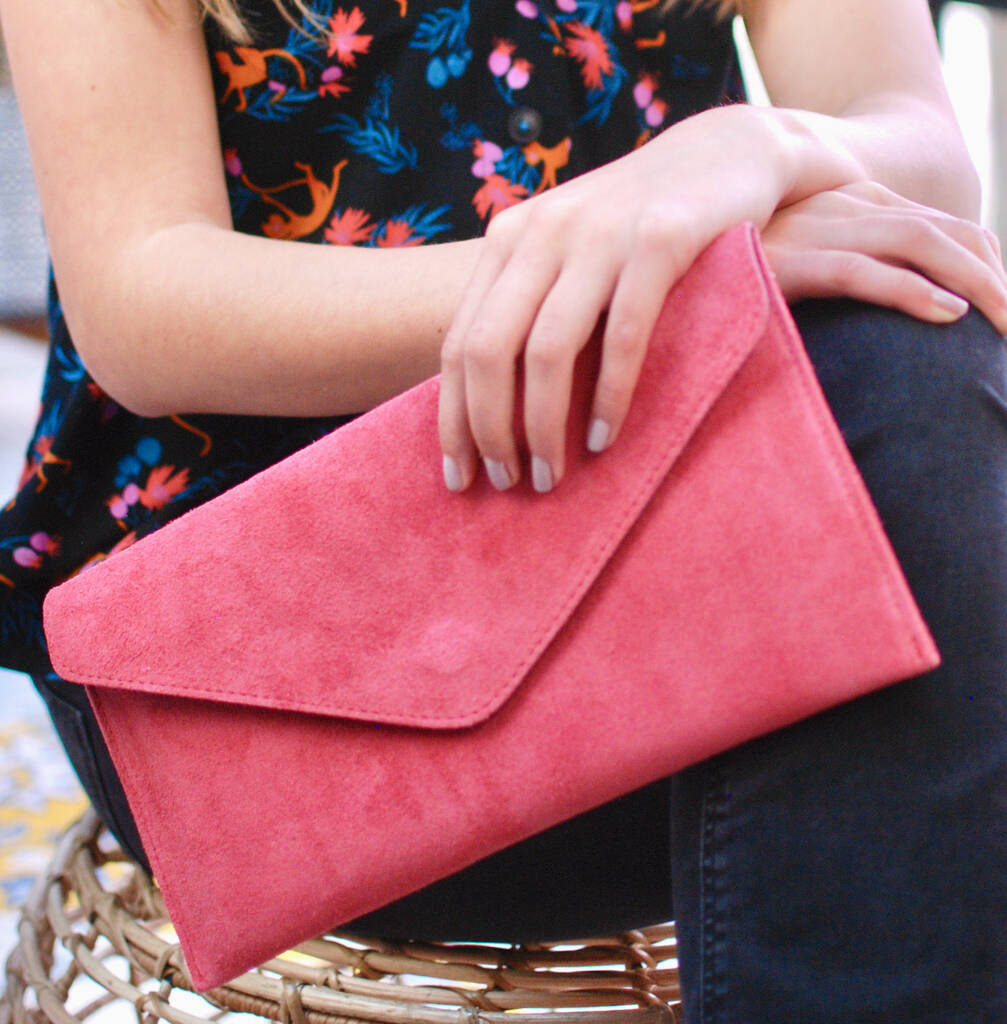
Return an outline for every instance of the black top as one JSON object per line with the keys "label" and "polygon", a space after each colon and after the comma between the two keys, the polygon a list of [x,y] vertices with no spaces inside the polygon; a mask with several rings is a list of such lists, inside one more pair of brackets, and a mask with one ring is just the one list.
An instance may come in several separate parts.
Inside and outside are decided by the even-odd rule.
{"label": "black top", "polygon": [[[245,3],[255,38],[250,47],[232,45],[208,22],[206,36],[218,101],[224,161],[235,227],[245,233],[324,244],[395,246],[446,242],[481,236],[495,212],[630,151],[674,121],[741,94],[729,24],[684,2],[669,15],[659,16],[657,0],[521,0],[506,3],[476,0],[361,0],[347,8],[319,0],[312,7],[328,38],[307,24],[295,29],[281,18],[269,0]],[[50,286],[51,347],[39,418],[16,495],[0,514],[0,664],[37,674],[50,671],[41,626],[41,602],[47,589],[353,418],[306,419],[211,415],[140,418],[117,404],[91,380],[68,334],[54,281]]]}

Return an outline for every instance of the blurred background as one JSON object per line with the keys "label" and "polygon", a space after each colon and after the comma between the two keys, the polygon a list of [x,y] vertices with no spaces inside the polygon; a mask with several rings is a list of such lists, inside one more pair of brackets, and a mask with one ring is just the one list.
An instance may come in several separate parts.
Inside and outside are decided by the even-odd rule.
{"label": "blurred background", "polygon": [[[46,351],[43,339],[46,256],[38,204],[32,184],[30,165],[0,40],[0,507],[12,495],[20,472],[37,405]],[[0,964],[13,943],[17,906],[50,856],[57,833],[80,813],[85,802],[50,727],[43,706],[26,677],[0,669]],[[931,4],[938,19],[948,87],[984,186],[984,222],[1004,238],[1007,234],[1007,76],[997,73],[1007,55],[1007,0],[992,0],[988,3],[935,3]],[[752,102],[766,101],[739,21],[737,35]]]}

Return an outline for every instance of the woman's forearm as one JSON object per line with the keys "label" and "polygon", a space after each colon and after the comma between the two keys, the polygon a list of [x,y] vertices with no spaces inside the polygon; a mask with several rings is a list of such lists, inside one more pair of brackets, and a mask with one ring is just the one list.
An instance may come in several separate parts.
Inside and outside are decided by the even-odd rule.
{"label": "woman's forearm", "polygon": [[67,318],[88,369],[112,396],[135,411],[151,416],[187,412],[293,415],[328,415],[365,410],[437,372],[440,346],[479,251],[480,240],[398,249],[317,246],[248,236],[210,224],[186,223],[157,231],[133,247],[124,249],[117,265],[105,269],[103,295],[83,308],[84,323]]}
{"label": "woman's forearm", "polygon": [[[313,246],[241,235],[211,224],[187,223],[160,230],[123,253],[106,300],[89,306],[102,314],[100,324],[71,324],[90,370],[114,397],[141,413],[210,412],[291,415],[326,415],[367,409],[438,371],[440,349],[484,240],[394,250]],[[788,109],[733,106],[706,111],[668,129],[651,144],[680,149],[683,160],[738,161],[735,195],[692,199],[719,203],[723,230],[744,218],[764,226],[776,208],[855,181],[875,180],[919,202],[974,220],[978,215],[978,185],[956,125],[910,98],[897,97],[842,118]],[[119,324],[113,339],[102,324]]]}

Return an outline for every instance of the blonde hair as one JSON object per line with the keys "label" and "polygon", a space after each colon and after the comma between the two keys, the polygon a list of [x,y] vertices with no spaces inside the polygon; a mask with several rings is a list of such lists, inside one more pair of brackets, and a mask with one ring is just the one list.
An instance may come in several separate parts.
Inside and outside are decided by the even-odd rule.
{"label": "blonde hair", "polygon": [[[211,17],[231,40],[238,43],[248,43],[253,40],[247,24],[239,9],[240,0],[198,0],[205,16]],[[322,36],[325,32],[324,22],[309,8],[307,0],[272,0],[275,7],[293,27],[300,27],[296,17],[298,14]]]}
{"label": "blonde hair", "polygon": [[[247,24],[239,10],[240,0],[198,0],[205,15],[211,17],[234,42],[247,43],[252,40]],[[703,5],[715,7],[718,19],[742,12],[750,0],[660,0],[660,13],[665,14],[678,4],[684,2],[694,7]],[[295,13],[300,15],[316,30],[323,35],[325,31],[325,25],[308,6],[307,0],[273,0],[275,7],[291,25],[296,26]]]}

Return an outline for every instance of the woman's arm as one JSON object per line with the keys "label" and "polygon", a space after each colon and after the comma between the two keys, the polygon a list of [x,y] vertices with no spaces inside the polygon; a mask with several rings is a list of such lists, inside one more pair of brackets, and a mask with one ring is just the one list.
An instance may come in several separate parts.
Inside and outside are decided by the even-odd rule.
{"label": "woman's arm", "polygon": [[436,372],[440,347],[478,252],[479,240],[396,250],[314,246],[241,235],[232,231],[207,54],[195,7],[189,0],[161,0],[166,18],[147,0],[0,0],[0,15],[38,181],[46,229],[68,325],[88,369],[113,397],[139,413],[205,412],[322,415],[365,409]]}
{"label": "woman's arm", "polygon": [[487,243],[444,345],[439,425],[448,486],[459,490],[472,482],[480,457],[498,487],[515,483],[522,470],[512,431],[515,362],[522,359],[525,373],[523,417],[536,488],[546,491],[562,477],[564,440],[573,364],[602,311],[608,309],[589,442],[596,451],[612,443],[625,416],[654,322],[668,289],[713,238],[742,219],[763,227],[770,261],[788,298],[842,294],[887,304],[936,323],[954,320],[968,307],[947,288],[979,307],[1003,331],[1007,331],[1007,287],[994,240],[970,220],[978,216],[977,181],[947,99],[926,4],[917,0],[751,0],[750,22],[754,46],[771,96],[782,108],[721,107],[682,121],[626,157],[496,216],[487,233]]}

